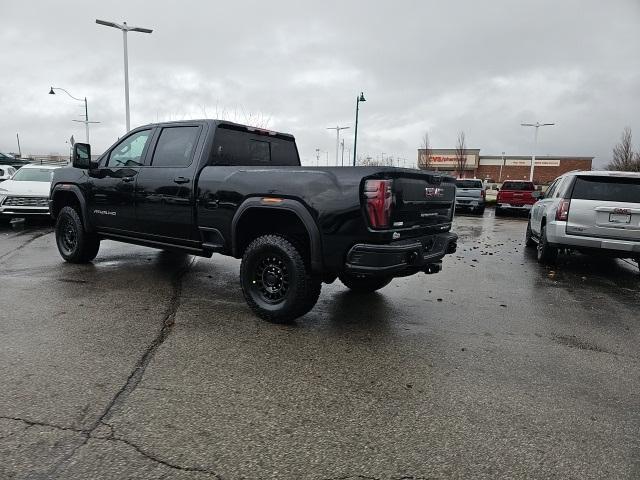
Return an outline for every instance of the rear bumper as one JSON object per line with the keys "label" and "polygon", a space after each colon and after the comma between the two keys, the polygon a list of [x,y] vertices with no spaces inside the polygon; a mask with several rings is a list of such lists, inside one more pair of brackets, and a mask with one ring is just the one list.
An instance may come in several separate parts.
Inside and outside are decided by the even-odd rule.
{"label": "rear bumper", "polygon": [[546,234],[548,242],[553,245],[562,248],[570,248],[578,250],[600,251],[604,253],[617,253],[621,256],[636,257],[640,257],[640,241],[633,241],[574,235],[570,235],[566,233],[566,222],[551,221],[546,226]]}
{"label": "rear bumper", "polygon": [[530,211],[533,205],[534,204],[512,204],[501,202],[499,202],[495,204],[497,208],[513,210],[528,211]]}
{"label": "rear bumper", "polygon": [[456,201],[455,206],[457,208],[483,208],[485,205],[485,201],[483,198],[469,197],[456,197]]}
{"label": "rear bumper", "polygon": [[454,233],[448,232],[395,242],[388,244],[357,244],[352,247],[347,254],[345,270],[352,273],[376,276],[406,276],[422,271],[429,273],[435,273],[440,270],[441,266],[440,262],[445,255],[456,252],[458,236]]}

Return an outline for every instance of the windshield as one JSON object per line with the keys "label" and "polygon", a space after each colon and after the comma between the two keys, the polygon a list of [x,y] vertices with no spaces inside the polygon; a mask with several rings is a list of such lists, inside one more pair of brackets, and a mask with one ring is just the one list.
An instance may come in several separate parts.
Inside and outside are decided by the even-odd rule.
{"label": "windshield", "polygon": [[52,181],[54,170],[52,169],[26,168],[22,168],[15,173],[11,180],[16,181],[27,181],[44,182],[48,182]]}
{"label": "windshield", "polygon": [[456,187],[459,188],[482,188],[482,181],[480,180],[456,180]]}

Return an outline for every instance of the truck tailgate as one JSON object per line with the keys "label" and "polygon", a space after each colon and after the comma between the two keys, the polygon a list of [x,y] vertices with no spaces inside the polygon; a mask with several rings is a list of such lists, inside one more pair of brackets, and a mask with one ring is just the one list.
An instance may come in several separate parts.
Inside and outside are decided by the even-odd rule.
{"label": "truck tailgate", "polygon": [[391,228],[404,228],[420,226],[437,226],[451,223],[455,199],[455,185],[452,178],[438,175],[424,174],[416,177],[402,176],[394,178],[393,187],[394,202],[391,214]]}

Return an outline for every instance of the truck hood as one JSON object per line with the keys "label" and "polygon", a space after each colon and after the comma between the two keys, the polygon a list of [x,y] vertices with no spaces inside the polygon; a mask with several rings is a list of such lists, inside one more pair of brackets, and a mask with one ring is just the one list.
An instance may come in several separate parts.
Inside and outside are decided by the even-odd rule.
{"label": "truck hood", "polygon": [[48,182],[22,181],[7,180],[0,184],[0,194],[5,195],[33,196],[44,197],[49,197],[50,183]]}

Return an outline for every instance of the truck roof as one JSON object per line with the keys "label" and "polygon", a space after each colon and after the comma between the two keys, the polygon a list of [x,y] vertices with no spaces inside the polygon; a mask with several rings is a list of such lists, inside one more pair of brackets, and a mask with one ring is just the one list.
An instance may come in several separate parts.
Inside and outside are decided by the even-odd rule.
{"label": "truck roof", "polygon": [[191,120],[186,120],[162,122],[153,123],[139,126],[135,128],[165,126],[180,125],[198,123],[205,123],[214,127],[223,126],[236,130],[245,131],[252,133],[261,133],[282,138],[286,138],[291,140],[295,140],[293,135],[268,129],[218,119],[193,119]]}

